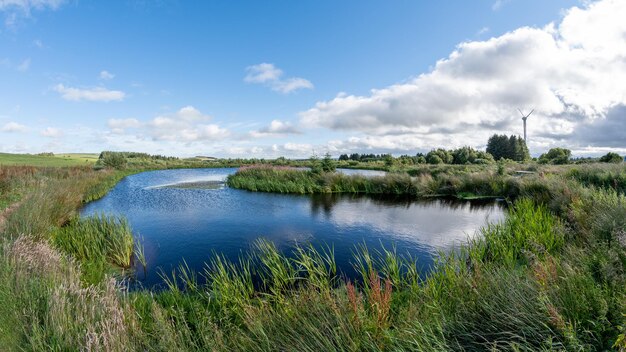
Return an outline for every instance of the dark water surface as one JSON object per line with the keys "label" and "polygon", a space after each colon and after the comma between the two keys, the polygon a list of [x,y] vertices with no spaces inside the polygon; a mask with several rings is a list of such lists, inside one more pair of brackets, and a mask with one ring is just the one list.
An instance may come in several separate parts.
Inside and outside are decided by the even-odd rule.
{"label": "dark water surface", "polygon": [[398,253],[409,253],[418,259],[418,265],[428,269],[439,250],[449,250],[463,243],[487,222],[494,222],[504,218],[505,208],[500,202],[464,202],[440,199],[428,200],[395,199],[361,196],[317,195],[313,196],[260,193],[231,189],[219,183],[237,169],[182,169],[145,172],[125,178],[107,195],[100,200],[87,204],[82,211],[83,216],[101,213],[124,215],[129,221],[135,234],[142,238],[147,262],[147,271],[138,270],[137,280],[145,287],[153,287],[161,283],[160,270],[169,273],[184,259],[191,269],[200,271],[215,251],[235,261],[240,253],[248,251],[256,239],[263,238],[273,241],[280,250],[287,252],[296,244],[311,243],[316,246],[333,245],[338,267],[347,277],[354,274],[350,263],[355,245],[364,243],[371,249],[396,246]]}

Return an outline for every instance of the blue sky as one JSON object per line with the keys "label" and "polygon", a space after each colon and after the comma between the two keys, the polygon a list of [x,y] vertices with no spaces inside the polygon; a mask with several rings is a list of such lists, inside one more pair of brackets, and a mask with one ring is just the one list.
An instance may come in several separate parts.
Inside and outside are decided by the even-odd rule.
{"label": "blue sky", "polygon": [[210,155],[234,157],[303,157],[328,151],[335,155],[353,152],[411,154],[437,147],[483,146],[492,133],[522,134],[517,108],[538,110],[529,120],[529,144],[534,155],[556,145],[571,147],[577,155],[594,155],[611,150],[626,152],[626,137],[619,127],[625,127],[626,88],[615,80],[626,75],[623,59],[626,9],[618,0],[591,2],[522,0],[448,1],[174,1],[0,0],[0,152],[98,152],[102,150],[131,150],[172,155]]}

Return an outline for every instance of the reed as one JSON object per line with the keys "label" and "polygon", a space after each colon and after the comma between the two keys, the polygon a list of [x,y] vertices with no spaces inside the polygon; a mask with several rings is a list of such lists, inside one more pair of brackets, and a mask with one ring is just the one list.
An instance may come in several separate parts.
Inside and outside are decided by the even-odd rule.
{"label": "reed", "polygon": [[61,250],[69,254],[82,263],[85,275],[90,278],[88,282],[98,282],[101,277],[100,273],[104,272],[108,263],[121,268],[129,270],[135,245],[129,224],[124,218],[102,215],[97,215],[92,217],[75,219],[68,224],[54,231],[52,235],[52,243]]}

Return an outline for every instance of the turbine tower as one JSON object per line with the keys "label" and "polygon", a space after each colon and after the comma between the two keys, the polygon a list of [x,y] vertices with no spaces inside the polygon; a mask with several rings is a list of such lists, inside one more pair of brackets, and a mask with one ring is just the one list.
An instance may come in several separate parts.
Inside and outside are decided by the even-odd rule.
{"label": "turbine tower", "polygon": [[532,110],[531,111],[529,114],[525,115],[524,114],[519,108],[518,110],[522,116],[524,131],[524,138],[525,144],[527,141],[526,123],[527,118],[534,112],[534,109]]}

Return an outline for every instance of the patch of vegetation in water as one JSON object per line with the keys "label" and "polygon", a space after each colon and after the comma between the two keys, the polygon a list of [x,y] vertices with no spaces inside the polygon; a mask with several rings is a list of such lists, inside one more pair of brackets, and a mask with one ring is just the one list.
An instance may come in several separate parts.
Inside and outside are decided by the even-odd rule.
{"label": "patch of vegetation in water", "polygon": [[158,188],[164,188],[185,189],[206,189],[211,190],[220,189],[225,186],[225,181],[196,181],[192,182],[183,182],[172,184],[155,187]]}

